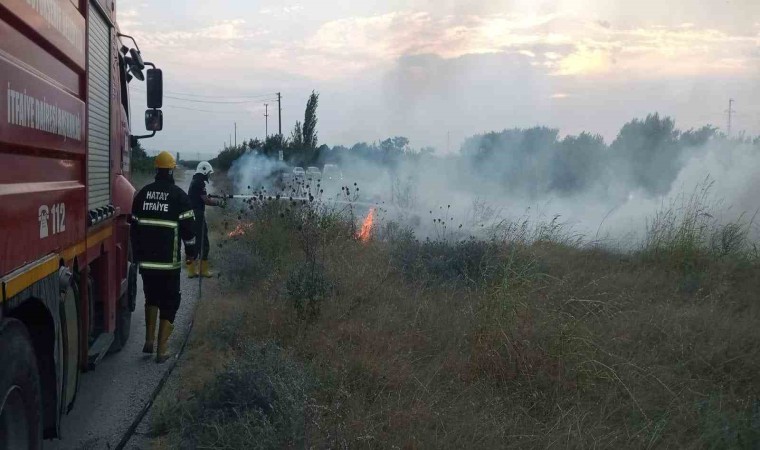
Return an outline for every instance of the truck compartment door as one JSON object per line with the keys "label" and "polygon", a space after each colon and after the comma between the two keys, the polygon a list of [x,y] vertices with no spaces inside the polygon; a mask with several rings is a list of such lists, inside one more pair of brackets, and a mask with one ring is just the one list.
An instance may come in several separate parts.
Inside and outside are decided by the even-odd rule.
{"label": "truck compartment door", "polygon": [[88,209],[93,210],[101,207],[105,207],[111,203],[111,182],[110,178],[111,104],[110,98],[111,74],[111,32],[109,24],[97,8],[91,2],[89,6],[88,49],[88,96],[88,153],[87,157],[88,177]]}

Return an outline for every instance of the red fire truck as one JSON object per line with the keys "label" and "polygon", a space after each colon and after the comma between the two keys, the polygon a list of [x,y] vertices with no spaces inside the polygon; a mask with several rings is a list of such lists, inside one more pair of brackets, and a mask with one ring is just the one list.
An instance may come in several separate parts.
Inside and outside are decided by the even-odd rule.
{"label": "red fire truck", "polygon": [[[61,417],[72,409],[79,385],[79,372],[93,368],[107,353],[120,350],[129,337],[131,314],[135,307],[136,271],[130,260],[128,220],[135,190],[130,182],[130,152],[133,141],[152,136],[162,128],[162,71],[143,61],[135,40],[118,32],[114,0],[0,0],[0,448],[40,448],[42,438],[59,437]],[[151,136],[131,136],[128,84],[135,79],[143,82],[147,76],[148,102],[144,123]]]}

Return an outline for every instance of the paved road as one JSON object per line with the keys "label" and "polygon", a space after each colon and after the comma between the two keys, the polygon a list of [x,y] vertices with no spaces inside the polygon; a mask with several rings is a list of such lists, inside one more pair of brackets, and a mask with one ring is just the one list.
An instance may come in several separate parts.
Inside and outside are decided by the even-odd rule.
{"label": "paved road", "polygon": [[[63,419],[63,440],[46,441],[44,450],[61,449],[100,449],[113,448],[118,442],[137,414],[147,402],[153,390],[170,365],[168,362],[160,365],[155,363],[154,356],[147,356],[142,353],[145,329],[142,288],[140,280],[137,307],[132,317],[130,340],[120,353],[108,356],[93,371],[83,374],[75,406],[72,412]],[[188,328],[197,298],[197,280],[186,280],[183,273],[182,304],[175,320],[175,330],[170,339],[170,348],[177,352]],[[126,448],[141,448],[130,445]]]}
{"label": "paved road", "polygon": [[[141,278],[138,276],[138,289],[137,306],[132,318],[129,343],[117,354],[106,356],[94,371],[83,374],[74,410],[64,418],[62,430],[63,439],[45,442],[44,449],[107,449],[116,446],[135,417],[148,401],[153,390],[170,366],[169,362],[160,365],[155,363],[154,355],[144,355],[142,351],[145,335],[144,300]],[[182,287],[182,303],[175,319],[175,329],[170,339],[170,350],[178,351],[191,320],[198,294],[198,280],[188,280],[183,270]],[[147,448],[146,440],[137,434],[126,448]],[[186,190],[190,176],[186,176],[184,182],[177,183]],[[144,423],[137,431],[148,429]]]}

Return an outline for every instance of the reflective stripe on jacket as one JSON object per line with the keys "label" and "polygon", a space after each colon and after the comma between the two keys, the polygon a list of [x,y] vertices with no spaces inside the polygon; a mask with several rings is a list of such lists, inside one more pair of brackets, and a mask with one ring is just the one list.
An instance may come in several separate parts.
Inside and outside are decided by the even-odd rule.
{"label": "reflective stripe on jacket", "polygon": [[157,181],[146,186],[134,197],[132,212],[131,233],[134,257],[140,268],[141,272],[154,271],[179,270],[182,265],[180,239],[187,245],[194,245],[195,239],[193,232],[194,213],[191,207],[189,199],[183,190],[168,180],[157,179]]}

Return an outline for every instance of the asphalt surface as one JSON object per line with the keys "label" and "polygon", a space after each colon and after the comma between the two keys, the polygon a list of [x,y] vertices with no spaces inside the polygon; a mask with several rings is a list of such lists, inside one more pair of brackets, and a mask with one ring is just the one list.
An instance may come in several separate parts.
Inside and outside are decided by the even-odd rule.
{"label": "asphalt surface", "polygon": [[[141,281],[138,277],[139,292],[136,309],[132,316],[130,340],[120,353],[106,356],[95,370],[83,374],[74,409],[63,421],[62,434],[64,439],[45,442],[44,449],[101,449],[114,448],[139,412],[149,400],[153,390],[170,366],[169,362],[157,365],[154,355],[142,354],[145,334],[144,300]],[[182,303],[175,319],[175,329],[170,339],[170,350],[177,352],[188,329],[197,299],[198,285],[196,280],[188,280],[183,273],[182,294]],[[143,424],[127,448],[146,448],[144,434],[148,428]]]}
{"label": "asphalt surface", "polygon": [[[130,337],[127,344],[119,353],[106,356],[94,370],[81,375],[81,381],[74,408],[62,421],[62,439],[46,441],[43,450],[74,449],[107,449],[116,447],[137,415],[149,400],[154,389],[170,366],[170,361],[160,364],[155,363],[155,355],[146,355],[142,353],[145,336],[144,297],[141,277],[138,276],[138,288],[137,307],[132,315]],[[174,353],[178,352],[189,327],[198,297],[198,279],[188,280],[183,268],[181,292],[182,301],[175,320],[175,328],[169,342],[170,350]],[[130,449],[148,448],[150,442],[146,435],[150,416],[150,412],[126,447]],[[190,175],[178,184],[187,190]]]}

